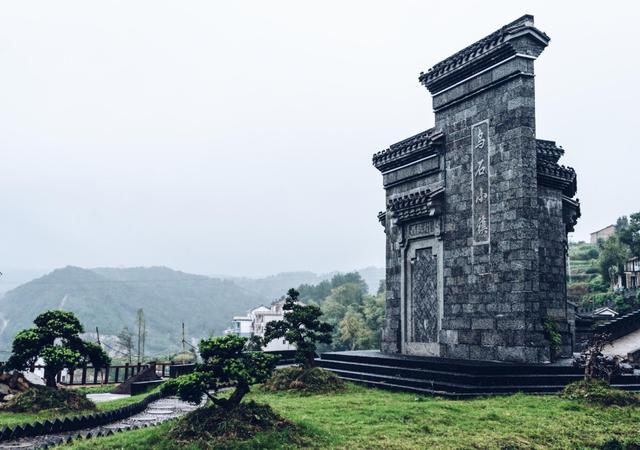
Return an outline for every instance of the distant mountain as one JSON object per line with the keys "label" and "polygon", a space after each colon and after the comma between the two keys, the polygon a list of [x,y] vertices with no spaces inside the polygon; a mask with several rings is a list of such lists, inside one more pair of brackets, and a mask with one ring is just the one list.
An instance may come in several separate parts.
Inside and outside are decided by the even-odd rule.
{"label": "distant mountain", "polygon": [[0,276],[0,297],[6,292],[47,273],[50,270],[40,269],[24,269],[4,267],[0,269],[2,273]]}
{"label": "distant mountain", "polygon": [[288,272],[262,278],[233,277],[228,279],[247,290],[263,296],[267,298],[271,301],[275,300],[286,294],[291,287],[296,288],[302,284],[317,284],[326,279],[330,279],[331,275],[320,275],[310,272],[301,271],[299,272]]}
{"label": "distant mountain", "polygon": [[[185,273],[164,267],[108,268],[87,269],[67,266],[21,285],[0,297],[0,360],[4,358],[16,333],[33,325],[32,321],[39,314],[50,309],[62,309],[74,312],[84,325],[87,333],[94,333],[97,326],[104,341],[112,342],[125,325],[135,332],[136,310],[144,309],[148,334],[145,351],[147,355],[170,353],[181,349],[181,321],[185,322],[187,338],[195,344],[202,337],[221,334],[230,324],[233,316],[245,314],[248,310],[261,304],[267,304],[285,294],[288,289],[303,284],[317,284],[332,277],[335,273],[320,275],[309,272],[291,272],[258,279],[244,278],[231,278],[223,279]],[[371,292],[377,292],[380,277],[384,277],[384,269],[371,267],[359,271],[367,283]]]}
{"label": "distant mountain", "polygon": [[164,267],[116,269],[102,268],[92,270],[75,267],[66,267],[52,272],[6,293],[0,300],[0,348],[8,349],[13,338],[19,330],[32,326],[32,320],[40,313],[49,309],[63,309],[76,313],[88,332],[94,332],[97,325],[102,335],[117,335],[125,325],[133,331],[137,309],[144,308],[147,326],[146,354],[164,353],[181,348],[181,322],[185,321],[188,337],[197,339],[214,333],[219,335],[229,324],[232,317],[266,301],[265,297],[242,288],[231,281],[217,279],[175,271]]}
{"label": "distant mountain", "polygon": [[[323,281],[331,279],[337,272],[333,272],[322,274],[318,274],[307,271],[301,271],[297,272],[286,272],[262,278],[230,277],[225,277],[238,285],[250,291],[268,298],[274,300],[281,297],[292,287],[296,288],[303,284],[312,285],[316,285]],[[376,293],[378,289],[380,281],[385,278],[385,269],[371,266],[363,269],[356,270],[366,282],[370,293]]]}

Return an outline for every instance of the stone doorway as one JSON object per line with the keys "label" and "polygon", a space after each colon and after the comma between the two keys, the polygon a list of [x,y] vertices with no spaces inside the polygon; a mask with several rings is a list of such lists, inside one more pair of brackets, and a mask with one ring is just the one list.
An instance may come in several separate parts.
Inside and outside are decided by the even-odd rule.
{"label": "stone doorway", "polygon": [[403,308],[405,317],[403,331],[403,353],[409,354],[435,356],[439,355],[438,337],[441,324],[442,297],[441,292],[441,252],[436,239],[428,239],[410,243],[405,254]]}

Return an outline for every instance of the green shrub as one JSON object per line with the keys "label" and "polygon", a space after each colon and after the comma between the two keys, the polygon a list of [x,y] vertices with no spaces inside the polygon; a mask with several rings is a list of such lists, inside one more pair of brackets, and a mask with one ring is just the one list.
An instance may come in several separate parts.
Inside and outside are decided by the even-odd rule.
{"label": "green shrub", "polygon": [[609,287],[608,283],[606,283],[603,279],[601,275],[598,275],[589,281],[589,292],[595,293],[600,292],[604,292],[608,291]]}
{"label": "green shrub", "polygon": [[225,409],[212,405],[199,408],[180,418],[170,431],[169,436],[174,442],[189,443],[200,442],[203,444],[198,448],[218,448],[226,442],[249,439],[259,433],[284,429],[295,429],[295,426],[275,413],[270,406],[251,402],[242,403],[232,410]]}
{"label": "green shrub", "polygon": [[602,306],[625,304],[624,299],[622,295],[611,292],[603,292],[601,293],[594,293],[586,295],[583,299],[583,303],[591,305],[596,308]]}
{"label": "green shrub", "polygon": [[570,250],[570,256],[572,260],[584,261],[586,260],[597,259],[599,255],[599,251],[597,245],[591,244],[584,244],[577,246],[573,246]]}
{"label": "green shrub", "polygon": [[265,382],[262,387],[265,391],[277,392],[278,391],[296,391],[309,394],[338,392],[344,390],[345,386],[343,381],[336,375],[330,371],[316,367],[309,369],[305,369],[301,367],[289,367],[276,370],[270,379]]}
{"label": "green shrub", "polygon": [[556,322],[550,319],[544,321],[545,336],[549,342],[550,346],[551,359],[555,360],[560,351],[561,341],[561,336],[558,330],[558,326]]}
{"label": "green shrub", "polygon": [[590,287],[589,283],[583,282],[575,282],[567,285],[567,295],[570,297],[581,297],[589,292],[590,292]]}
{"label": "green shrub", "polygon": [[585,269],[585,273],[590,274],[597,274],[599,273],[599,269],[598,268],[594,266],[590,266]]}
{"label": "green shrub", "polygon": [[586,379],[569,384],[565,387],[561,394],[563,398],[575,400],[583,400],[589,403],[604,406],[640,406],[640,398],[637,394],[613,388],[605,381],[597,379]]}
{"label": "green shrub", "polygon": [[26,412],[33,413],[48,410],[53,410],[66,413],[75,411],[94,410],[96,405],[85,397],[86,395],[69,390],[38,386],[34,386],[27,390],[17,395],[1,409],[13,412]]}

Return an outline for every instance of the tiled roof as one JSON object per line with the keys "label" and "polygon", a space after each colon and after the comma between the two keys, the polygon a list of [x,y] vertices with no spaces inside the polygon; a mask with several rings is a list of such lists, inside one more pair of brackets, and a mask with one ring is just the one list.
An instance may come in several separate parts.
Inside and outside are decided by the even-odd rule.
{"label": "tiled roof", "polygon": [[439,139],[443,137],[443,133],[436,133],[434,128],[431,128],[390,146],[390,147],[373,155],[373,165],[381,171],[386,171],[405,164],[425,156],[435,151],[434,146]]}
{"label": "tiled roof", "polygon": [[439,204],[433,201],[444,192],[444,188],[440,188],[432,191],[428,189],[415,192],[392,199],[388,200],[387,205],[388,210],[392,212],[394,217],[401,221],[404,220],[424,216],[432,216],[439,213]]}
{"label": "tiled roof", "polygon": [[[433,66],[425,73],[420,73],[419,81],[435,93],[446,86],[437,86],[436,81],[463,67],[482,59],[487,61],[485,65],[487,67],[516,53],[515,49],[506,44],[510,37],[522,31],[529,30],[535,31],[536,35],[546,44],[549,40],[547,35],[533,27],[533,16],[525,15],[510,23]],[[481,71],[484,67],[477,67]]]}
{"label": "tiled roof", "polygon": [[560,147],[556,145],[555,141],[537,139],[536,144],[537,156],[539,160],[542,159],[555,163],[557,163],[564,154],[564,150]]}
{"label": "tiled roof", "polygon": [[572,199],[565,196],[562,200],[563,202],[563,219],[567,232],[573,232],[578,219],[581,217],[580,203],[578,199]]}
{"label": "tiled roof", "polygon": [[566,167],[540,158],[537,162],[537,173],[539,182],[544,185],[562,189],[564,195],[570,198],[575,195],[577,188],[576,174],[574,169],[570,167]]}
{"label": "tiled roof", "polygon": [[380,211],[377,216],[379,222],[384,226],[385,226],[386,222],[386,211]]}

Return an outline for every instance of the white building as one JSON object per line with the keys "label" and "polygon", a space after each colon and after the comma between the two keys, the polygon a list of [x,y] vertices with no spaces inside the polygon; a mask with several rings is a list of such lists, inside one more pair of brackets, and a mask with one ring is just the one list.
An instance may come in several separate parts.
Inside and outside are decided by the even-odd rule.
{"label": "white building", "polygon": [[[233,316],[233,324],[231,328],[225,330],[225,334],[235,334],[249,338],[254,335],[263,338],[267,323],[273,321],[283,320],[284,316],[283,306],[286,301],[284,299],[272,303],[269,307],[261,305],[249,311],[246,316]],[[263,347],[263,351],[271,351],[294,350],[294,346],[290,344],[284,339],[270,341],[267,346]]]}

